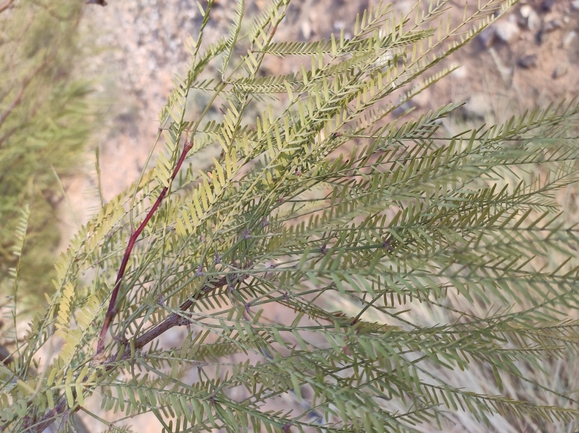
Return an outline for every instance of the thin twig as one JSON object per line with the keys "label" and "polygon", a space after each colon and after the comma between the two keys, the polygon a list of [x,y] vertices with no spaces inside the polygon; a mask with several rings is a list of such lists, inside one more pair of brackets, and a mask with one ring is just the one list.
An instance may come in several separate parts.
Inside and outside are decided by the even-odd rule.
{"label": "thin twig", "polygon": [[48,58],[39,65],[30,76],[24,79],[16,96],[5,111],[0,115],[0,127],[6,119],[16,107],[21,102],[24,91],[28,86],[31,82],[34,77],[46,66],[48,62],[51,58]]}
{"label": "thin twig", "polygon": [[[155,327],[146,332],[141,336],[136,339],[134,347],[138,349],[143,347],[150,342],[171,328],[177,326],[189,323],[189,320],[183,317],[183,313],[187,311],[193,304],[197,300],[201,298],[208,293],[218,288],[226,286],[231,279],[232,278],[222,277],[222,278],[204,286],[194,295],[190,297],[179,306],[178,312],[173,313]],[[236,278],[237,282],[240,278]]]}
{"label": "thin twig", "polygon": [[[169,185],[163,188],[159,196],[139,226],[131,235],[120,267],[117,276],[103,325],[100,332],[97,344],[97,350],[93,360],[103,359],[104,343],[105,337],[116,314],[116,302],[123,278],[134,244],[162,202],[169,190],[170,185],[176,177],[189,151],[190,151],[194,144],[186,139],[184,147],[175,166],[174,170],[169,181]],[[140,348],[173,327],[185,324],[182,314],[188,310],[198,299],[210,292],[229,283],[226,276],[217,281],[209,283],[202,287],[200,291],[181,304],[179,313],[175,312],[154,328],[135,340],[135,347]],[[65,414],[70,415],[79,410],[80,406],[69,408],[63,395],[54,408],[48,411],[39,419],[35,416],[26,416],[24,423],[24,431],[32,433],[40,433],[50,426],[56,418]],[[116,355],[101,363],[104,367],[103,373],[115,368],[114,362],[121,358],[121,350]],[[128,358],[132,352],[123,350],[122,360]],[[73,390],[73,398],[76,398],[76,390]]]}
{"label": "thin twig", "polygon": [[126,250],[117,275],[114,288],[111,294],[111,297],[103,325],[100,332],[97,345],[96,356],[101,355],[104,349],[105,344],[104,340],[113,319],[116,314],[116,303],[121,284],[134,244],[155,212],[156,212],[168,191],[170,185],[175,178],[180,169],[183,162],[189,151],[192,147],[193,143],[186,140],[185,145],[169,181],[169,186],[164,187],[161,193],[143,221],[135,231],[130,236]]}
{"label": "thin twig", "polygon": [[[236,282],[246,279],[248,275],[242,272],[235,277],[229,276],[225,276],[215,281],[208,282],[195,294],[191,296],[181,304],[177,311],[173,313],[156,326],[139,337],[134,340],[134,344],[126,343],[125,347],[120,350],[101,364],[103,374],[112,370],[117,366],[117,362],[121,360],[130,358],[131,354],[131,348],[140,349],[173,327],[187,325],[190,321],[184,315],[194,304],[198,300],[217,289]],[[65,397],[61,396],[59,401],[52,410],[48,410],[38,421],[33,417],[28,417],[23,428],[26,433],[40,433],[50,426],[56,419],[64,414],[71,415],[82,407],[78,406],[71,409],[67,405]],[[76,398],[76,389],[73,389],[73,398]]]}
{"label": "thin twig", "polygon": [[0,115],[0,126],[2,125],[4,121],[13,110],[20,102],[24,92],[24,90],[30,81],[26,81],[26,82],[22,84],[16,96],[5,111]]}

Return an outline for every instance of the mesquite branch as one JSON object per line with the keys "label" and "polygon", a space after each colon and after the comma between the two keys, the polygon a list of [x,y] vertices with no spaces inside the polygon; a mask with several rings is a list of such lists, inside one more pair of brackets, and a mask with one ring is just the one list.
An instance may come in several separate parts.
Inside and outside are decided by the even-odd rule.
{"label": "mesquite branch", "polygon": [[138,238],[155,212],[156,212],[167,193],[172,182],[175,178],[180,169],[185,158],[194,144],[186,139],[184,147],[171,176],[169,186],[164,187],[156,201],[149,211],[145,218],[138,227],[131,235],[117,275],[115,283],[103,325],[99,334],[96,354],[99,355],[103,353],[105,337],[117,311],[116,308],[116,303],[118,295],[129,259],[135,243]]}
{"label": "mesquite branch", "polygon": [[[179,307],[178,311],[173,313],[156,326],[134,340],[132,347],[138,350],[173,327],[186,325],[190,322],[184,315],[187,311],[193,305],[195,301],[215,290],[246,278],[246,274],[241,273],[234,277],[224,277],[207,283],[196,293],[183,302]],[[69,416],[80,409],[80,406],[70,409],[67,404],[65,397],[61,396],[59,401],[52,410],[48,410],[39,420],[33,416],[27,417],[23,430],[28,433],[41,433],[53,423],[57,417],[64,415]],[[99,364],[99,368],[102,368],[103,373],[114,369],[118,361],[130,358],[131,354],[131,344],[127,342],[118,352]],[[72,391],[75,398],[77,394],[75,390]]]}
{"label": "mesquite branch", "polygon": [[[115,368],[116,362],[123,359],[128,359],[131,355],[131,348],[140,349],[173,327],[186,325],[189,321],[185,316],[186,312],[192,307],[195,301],[215,290],[246,278],[242,271],[236,276],[223,277],[206,283],[198,292],[192,295],[179,306],[178,310],[170,315],[160,323],[142,335],[134,339],[133,344],[126,342],[124,347],[120,348],[118,352],[105,359],[104,352],[104,339],[117,312],[116,303],[124,274],[135,242],[159,207],[169,190],[169,186],[164,188],[142,222],[130,237],[118,272],[103,325],[99,334],[96,355],[92,358],[103,372],[108,371]],[[53,423],[56,418],[62,415],[71,415],[81,407],[69,408],[63,395],[53,409],[48,411],[39,419],[34,416],[27,417],[23,427],[25,432],[40,433]],[[179,157],[169,182],[174,180],[193,144],[187,140]],[[74,394],[76,399],[76,390]]]}

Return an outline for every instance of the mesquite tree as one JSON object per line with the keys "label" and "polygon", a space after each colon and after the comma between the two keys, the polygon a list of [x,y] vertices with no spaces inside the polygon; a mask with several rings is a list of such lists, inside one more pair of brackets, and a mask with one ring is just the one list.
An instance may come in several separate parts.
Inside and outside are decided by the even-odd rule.
{"label": "mesquite tree", "polygon": [[[468,42],[514,2],[489,0],[455,26],[443,20],[447,1],[432,2],[426,10],[416,7],[408,17],[396,17],[389,4],[380,4],[357,17],[353,29],[313,43],[274,40],[290,0],[279,0],[247,26],[244,22],[244,0],[238,0],[236,18],[227,37],[207,44],[203,34],[211,16],[213,1],[202,7],[204,19],[199,34],[189,40],[191,65],[185,76],[178,78],[160,119],[159,139],[166,143],[154,166],[82,228],[57,264],[56,290],[45,313],[35,318],[25,336],[13,335],[10,361],[0,365],[0,416],[3,431],[39,432],[56,421],[64,431],[74,431],[74,412],[94,413],[84,400],[98,394],[109,418],[98,417],[112,431],[131,431],[116,424],[118,419],[152,411],[168,432],[218,431],[324,431],[395,432],[447,430],[455,423],[477,422],[491,430],[505,420],[545,431],[573,427],[579,414],[570,377],[565,388],[547,380],[562,371],[559,361],[577,355],[577,323],[568,319],[577,302],[576,227],[563,221],[553,193],[577,181],[579,150],[573,129],[579,110],[575,102],[533,111],[498,124],[448,136],[440,125],[458,106],[449,105],[405,123],[389,121],[389,113],[453,69],[431,72],[431,67]],[[306,59],[291,75],[263,76],[262,63],[267,56]],[[217,144],[222,150],[209,172],[189,168],[197,152]],[[210,96],[193,121],[186,117],[188,102],[198,91]],[[161,344],[163,335],[178,327],[187,334],[176,348]],[[52,340],[64,341],[54,360],[37,358]],[[18,322],[18,272],[15,268],[11,311]],[[535,389],[536,401],[521,397],[516,390]],[[26,235],[26,214],[17,234],[21,246]],[[218,120],[206,118],[213,106],[220,106]],[[391,96],[406,88],[407,92],[393,103]],[[479,383],[472,381],[469,372],[477,372]]]}

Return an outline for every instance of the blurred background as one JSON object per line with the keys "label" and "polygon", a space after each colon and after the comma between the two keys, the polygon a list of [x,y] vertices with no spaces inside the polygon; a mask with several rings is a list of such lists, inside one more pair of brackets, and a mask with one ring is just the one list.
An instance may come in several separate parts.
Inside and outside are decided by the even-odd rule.
{"label": "blurred background", "polygon": [[[85,160],[94,166],[94,147],[99,149],[102,191],[103,199],[108,200],[128,186],[140,174],[159,128],[158,115],[172,86],[172,75],[186,73],[189,60],[183,41],[191,34],[196,40],[202,17],[193,0],[151,0],[144,2],[131,1],[113,2],[104,8],[93,5],[84,8],[80,28],[83,41],[92,51],[90,57],[84,59],[83,73],[92,79],[99,98],[106,104],[106,114],[93,135],[94,143],[86,149],[89,155]],[[438,66],[436,71],[454,64],[461,66],[448,79],[442,80],[397,111],[394,116],[416,116],[450,102],[465,103],[458,115],[445,126],[450,131],[462,128],[463,123],[499,123],[514,114],[539,105],[545,106],[562,98],[571,99],[579,89],[579,74],[575,73],[579,60],[579,2],[570,0],[524,0],[466,47]],[[276,40],[317,40],[330,35],[353,27],[356,15],[378,1],[316,0],[296,0],[291,3],[285,22],[277,29]],[[61,232],[74,232],[76,225],[89,217],[95,194],[82,195],[95,181],[89,177],[82,176],[68,179],[67,193],[73,197],[75,219],[68,210],[61,214]],[[215,1],[206,41],[225,36],[235,10],[235,2],[228,0]],[[299,68],[300,61],[270,58],[264,65],[264,74],[290,73]],[[416,6],[428,8],[428,0],[394,0],[391,5],[397,16],[407,14]],[[457,0],[448,2],[448,13],[453,23],[461,22],[466,2]],[[248,15],[254,15],[268,5],[268,0],[246,1]],[[204,101],[191,101],[191,117]],[[60,244],[63,249],[67,244],[66,235]],[[406,115],[404,109],[414,109]],[[201,166],[208,162],[195,161]]]}

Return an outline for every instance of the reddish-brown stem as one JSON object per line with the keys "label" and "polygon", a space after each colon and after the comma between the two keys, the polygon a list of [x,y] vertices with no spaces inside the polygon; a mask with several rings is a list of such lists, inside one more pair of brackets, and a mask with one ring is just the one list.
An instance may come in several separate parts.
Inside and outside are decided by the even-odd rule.
{"label": "reddish-brown stem", "polygon": [[[241,271],[239,274],[214,280],[205,284],[197,293],[191,296],[180,305],[177,311],[171,314],[159,324],[134,340],[134,344],[128,343],[115,354],[102,361],[103,371],[109,371],[115,367],[115,363],[122,359],[128,359],[131,355],[131,346],[135,349],[140,349],[173,327],[186,325],[189,321],[185,315],[195,302],[213,291],[230,284],[234,284],[247,278],[249,276]],[[58,416],[68,413],[70,415],[80,409],[78,406],[72,409],[68,408],[65,398],[61,396],[60,400],[52,410],[48,410],[39,420],[31,416],[26,418],[24,428],[27,433],[40,433],[53,423]],[[73,394],[76,398],[76,390],[73,390]]]}
{"label": "reddish-brown stem", "polygon": [[202,287],[199,292],[185,300],[179,307],[178,312],[173,313],[159,324],[136,339],[134,346],[138,350],[165,332],[173,327],[182,325],[184,320],[183,314],[193,305],[195,301],[199,299],[209,292],[216,289],[224,286],[228,284],[228,279],[225,277],[222,278]]}
{"label": "reddish-brown stem", "polygon": [[[105,343],[105,338],[113,319],[116,314],[116,302],[123,278],[132,250],[137,239],[140,235],[153,215],[159,207],[169,189],[169,186],[164,187],[156,201],[149,211],[145,218],[138,227],[131,235],[120,267],[118,271],[114,287],[112,292],[104,322],[98,338],[96,355],[100,355],[103,352]],[[169,181],[171,183],[175,178],[180,169],[183,162],[189,151],[193,146],[192,142],[186,140],[185,145]]]}

